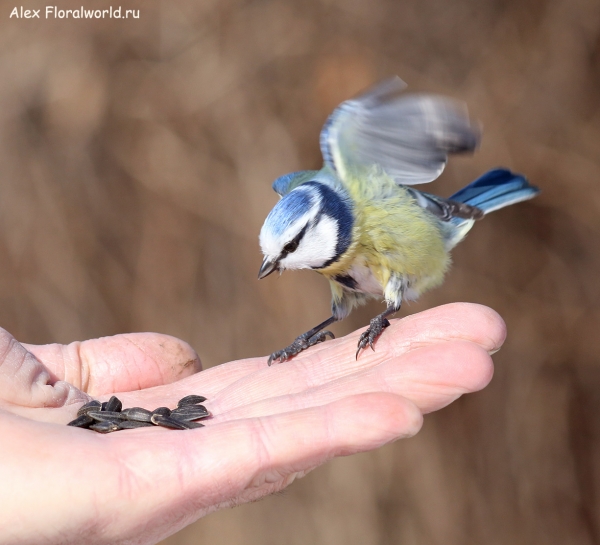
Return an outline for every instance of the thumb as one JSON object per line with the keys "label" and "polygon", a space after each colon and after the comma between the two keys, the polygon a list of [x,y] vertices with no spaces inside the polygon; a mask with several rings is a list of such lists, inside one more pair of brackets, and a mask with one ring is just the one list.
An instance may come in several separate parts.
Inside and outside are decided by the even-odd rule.
{"label": "thumb", "polygon": [[187,343],[171,336],[154,333],[131,333],[63,345],[55,344],[35,346],[36,345],[23,345],[43,363],[58,380],[64,380],[93,396],[141,389],[174,382],[202,370],[201,363],[196,353]]}

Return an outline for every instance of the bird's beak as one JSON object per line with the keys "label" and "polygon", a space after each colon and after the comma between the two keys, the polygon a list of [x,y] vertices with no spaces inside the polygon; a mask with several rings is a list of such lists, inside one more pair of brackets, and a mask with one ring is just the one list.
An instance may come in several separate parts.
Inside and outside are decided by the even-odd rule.
{"label": "bird's beak", "polygon": [[258,279],[264,278],[269,275],[273,272],[278,268],[278,259],[270,259],[267,255],[264,259],[258,274]]}

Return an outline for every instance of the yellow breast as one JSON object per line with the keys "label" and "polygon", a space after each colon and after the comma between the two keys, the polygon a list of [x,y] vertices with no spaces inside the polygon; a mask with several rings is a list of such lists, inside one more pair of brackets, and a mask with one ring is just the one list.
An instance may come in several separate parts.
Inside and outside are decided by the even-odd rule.
{"label": "yellow breast", "polygon": [[392,273],[403,276],[408,282],[415,296],[428,289],[440,284],[451,260],[445,249],[440,223],[433,215],[417,205],[406,189],[398,185],[377,167],[348,176],[344,184],[353,202],[355,222],[353,234],[353,242],[345,254],[335,263],[319,271],[331,280],[335,275],[346,274],[355,266],[367,266],[383,290]]}

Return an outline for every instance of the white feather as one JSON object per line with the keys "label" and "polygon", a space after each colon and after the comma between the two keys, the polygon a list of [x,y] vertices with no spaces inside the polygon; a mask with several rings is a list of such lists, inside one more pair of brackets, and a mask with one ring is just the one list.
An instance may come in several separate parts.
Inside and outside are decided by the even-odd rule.
{"label": "white feather", "polygon": [[283,268],[288,269],[320,268],[328,261],[335,256],[335,251],[338,238],[338,226],[336,221],[327,216],[323,215],[315,226],[308,229],[306,233],[303,237],[296,251],[287,255],[280,263]]}
{"label": "white feather", "polygon": [[377,296],[379,295],[383,295],[383,288],[374,275],[371,269],[367,266],[364,258],[358,257],[352,265],[348,273],[357,283],[357,288],[362,292]]}

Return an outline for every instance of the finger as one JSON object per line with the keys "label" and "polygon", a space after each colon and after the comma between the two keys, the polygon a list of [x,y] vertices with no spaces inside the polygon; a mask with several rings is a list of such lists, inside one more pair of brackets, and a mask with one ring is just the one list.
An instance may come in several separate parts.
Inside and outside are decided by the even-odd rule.
{"label": "finger", "polygon": [[[195,465],[194,470],[185,474],[195,494],[204,486],[196,479],[207,472],[224,485],[219,489],[206,490],[206,505],[255,500],[285,487],[297,477],[301,476],[335,456],[348,455],[377,448],[396,439],[414,435],[422,426],[422,415],[409,401],[390,394],[369,394],[347,398],[327,405],[278,415],[226,423],[211,427],[201,442],[191,443],[186,453]],[[218,464],[215,457],[213,453],[219,453]],[[240,460],[239,452],[247,453]],[[236,448],[231,449],[232,441]]]}
{"label": "finger", "polygon": [[[414,435],[422,425],[421,413],[409,402],[391,394],[371,394],[354,397],[324,406],[268,417],[226,423],[201,429],[179,432],[151,429],[134,430],[108,436],[99,436],[88,431],[37,424],[36,432],[46,446],[41,464],[39,450],[27,448],[26,424],[19,424],[13,443],[22,436],[24,457],[31,459],[16,466],[29,469],[16,476],[12,473],[3,475],[3,483],[16,486],[14,496],[4,515],[9,520],[19,520],[18,513],[27,508],[40,512],[28,530],[32,536],[43,534],[49,541],[60,540],[51,533],[61,529],[53,518],[52,510],[42,508],[50,502],[66,503],[69,507],[69,517],[74,527],[89,528],[89,543],[156,542],[219,506],[253,500],[284,487],[293,480],[333,457],[373,449],[398,438]],[[37,498],[25,492],[37,483],[36,468],[44,468],[46,494]],[[64,465],[65,451],[72,452],[75,444],[78,452],[70,464]]]}
{"label": "finger", "polygon": [[[243,360],[227,363],[205,370],[200,373],[184,378],[174,383],[130,392],[123,392],[118,395],[124,407],[136,406],[151,409],[161,406],[172,408],[176,407],[179,400],[183,397],[193,394],[204,396],[209,400],[205,403],[211,404],[219,395],[219,393],[227,384],[234,383],[256,371],[258,358]],[[266,360],[260,359],[266,368]],[[222,367],[226,369],[218,369]]]}
{"label": "finger", "polygon": [[293,394],[373,368],[393,358],[400,358],[411,352],[423,347],[432,346],[443,347],[451,341],[467,341],[487,352],[496,351],[505,338],[505,324],[496,313],[484,306],[468,304],[453,304],[431,310],[393,322],[377,342],[375,351],[366,350],[355,360],[355,347],[360,331],[343,338],[322,344],[319,349],[303,354],[289,362],[272,367],[264,367],[239,379],[222,390],[214,398],[214,404],[210,405],[215,413],[283,394]]}
{"label": "finger", "polygon": [[[455,341],[450,343],[426,346],[412,351],[403,356],[394,358],[376,367],[321,385],[296,393],[261,400],[236,406],[233,410],[228,410],[223,400],[216,398],[210,407],[215,415],[214,422],[263,416],[327,404],[345,397],[372,392],[384,392],[399,395],[411,401],[424,413],[440,409],[454,401],[463,394],[480,390],[489,383],[493,375],[493,363],[488,353],[479,346],[465,341]],[[242,392],[240,398],[245,396]]]}
{"label": "finger", "polygon": [[153,333],[132,333],[72,343],[68,345],[23,345],[33,354],[59,379],[66,381],[94,396],[105,394],[142,389],[158,385],[171,383],[201,370],[201,363],[195,351],[185,342],[170,336]]}
{"label": "finger", "polygon": [[[84,394],[64,381],[57,381],[51,372],[5,330],[0,329],[0,406],[15,412],[32,408],[42,407],[50,409],[61,407],[66,404],[82,402],[87,398]],[[56,416],[52,411],[47,411],[47,417]]]}
{"label": "finger", "polygon": [[[494,353],[499,350],[506,338],[506,326],[499,314],[492,309],[483,305],[468,303],[452,303],[432,308],[422,312],[397,319],[389,320],[390,325],[376,341],[376,349],[382,347],[388,349],[392,355],[400,355],[419,347],[454,340],[464,340],[478,345],[490,353]],[[325,349],[325,345],[320,343],[314,353]],[[371,351],[364,351],[359,354],[359,360]],[[352,333],[358,339],[363,330]],[[392,331],[395,333],[393,339],[388,333]],[[298,359],[307,354],[303,352]]]}
{"label": "finger", "polygon": [[190,393],[198,393],[209,398],[208,405],[217,399],[227,410],[263,399],[288,393],[295,393],[311,387],[320,385],[378,365],[392,357],[396,357],[418,348],[454,340],[464,340],[478,345],[490,353],[497,351],[504,341],[506,334],[505,324],[500,316],[490,308],[481,305],[466,303],[455,303],[438,307],[397,320],[392,320],[391,325],[377,341],[374,353],[370,350],[361,353],[357,361],[354,357],[357,342],[361,330],[345,337],[317,345],[285,363],[267,367],[265,358],[256,358],[219,365],[167,387],[161,387],[131,395],[131,402],[150,407],[162,403],[173,407],[179,398]]}

